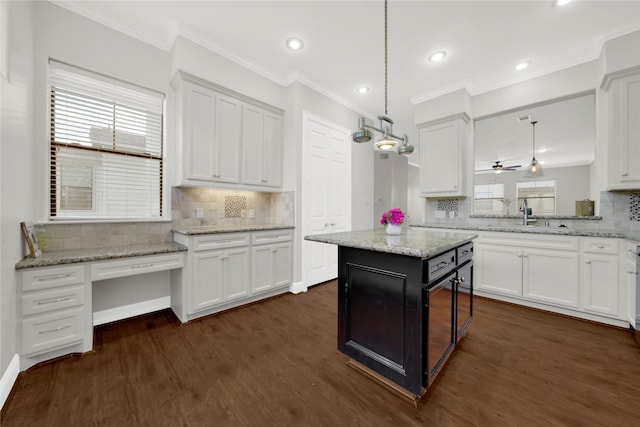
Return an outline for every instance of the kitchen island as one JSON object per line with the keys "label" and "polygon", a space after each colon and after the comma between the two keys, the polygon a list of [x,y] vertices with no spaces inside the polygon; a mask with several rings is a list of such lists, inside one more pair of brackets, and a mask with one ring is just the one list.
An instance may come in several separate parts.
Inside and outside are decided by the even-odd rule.
{"label": "kitchen island", "polygon": [[472,240],[477,236],[469,232],[445,232],[416,229],[405,230],[399,235],[387,235],[380,229],[305,236],[306,240],[338,245],[338,348],[366,371],[383,380],[405,395],[422,396],[432,382],[463,335],[472,317],[473,247]]}

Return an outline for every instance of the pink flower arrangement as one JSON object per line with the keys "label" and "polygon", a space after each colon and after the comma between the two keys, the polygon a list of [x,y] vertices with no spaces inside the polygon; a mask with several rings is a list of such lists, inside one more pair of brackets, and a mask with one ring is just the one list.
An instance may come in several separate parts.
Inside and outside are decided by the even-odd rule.
{"label": "pink flower arrangement", "polygon": [[399,208],[393,208],[388,211],[383,213],[380,220],[380,224],[384,225],[389,224],[399,225],[403,223],[405,215]]}

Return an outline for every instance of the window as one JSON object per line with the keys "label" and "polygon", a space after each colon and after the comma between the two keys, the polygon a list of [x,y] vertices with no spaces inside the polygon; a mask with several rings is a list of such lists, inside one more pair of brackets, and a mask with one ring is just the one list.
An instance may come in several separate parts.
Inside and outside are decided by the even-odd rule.
{"label": "window", "polygon": [[50,60],[50,100],[51,122],[50,165],[50,218],[55,219],[118,219],[123,218],[149,219],[162,217],[163,163],[163,108],[164,96],[156,92]]}
{"label": "window", "polygon": [[532,214],[542,215],[547,214],[553,215],[556,211],[555,201],[556,193],[556,180],[546,180],[542,181],[517,182],[517,199],[518,207],[522,206],[522,199],[526,197],[528,207],[532,209]]}
{"label": "window", "polygon": [[475,185],[474,194],[474,214],[503,214],[504,184],[500,183],[498,184],[481,184]]}

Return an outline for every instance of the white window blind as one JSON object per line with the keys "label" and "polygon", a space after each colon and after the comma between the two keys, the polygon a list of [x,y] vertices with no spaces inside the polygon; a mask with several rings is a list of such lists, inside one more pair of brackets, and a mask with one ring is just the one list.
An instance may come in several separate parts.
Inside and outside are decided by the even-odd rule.
{"label": "white window blind", "polygon": [[479,214],[503,214],[504,192],[504,184],[501,183],[497,184],[477,184],[474,188],[474,213]]}
{"label": "white window blind", "polygon": [[50,218],[89,218],[104,219],[137,218],[158,218],[162,216],[163,146],[163,94],[50,60],[51,158],[50,185]]}
{"label": "white window blind", "polygon": [[556,205],[555,201],[556,197],[556,180],[545,180],[543,181],[537,181],[517,182],[516,187],[518,208],[522,205],[523,198],[527,199],[528,207],[532,209],[532,213],[540,215],[547,214],[552,215],[556,213]]}

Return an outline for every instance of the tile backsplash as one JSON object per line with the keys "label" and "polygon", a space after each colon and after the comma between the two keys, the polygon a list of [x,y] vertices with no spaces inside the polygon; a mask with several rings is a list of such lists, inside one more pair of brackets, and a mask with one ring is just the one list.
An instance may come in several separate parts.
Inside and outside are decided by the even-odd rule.
{"label": "tile backsplash", "polygon": [[[282,192],[274,193],[202,188],[182,187],[172,187],[172,222],[175,227],[204,226],[232,226],[272,224],[277,225],[294,225],[294,205],[293,192]],[[197,218],[196,209],[202,209],[202,218]]]}
{"label": "tile backsplash", "polygon": [[100,248],[168,243],[173,241],[171,230],[171,221],[161,222],[133,222],[111,223],[63,224],[50,223],[44,224],[35,224],[34,227],[40,248],[44,251],[69,250],[91,248]]}

